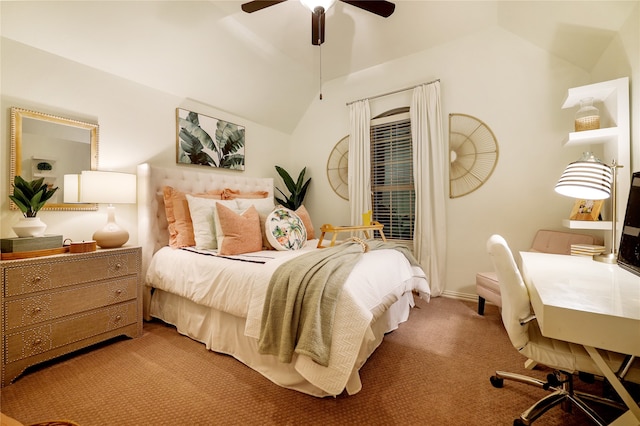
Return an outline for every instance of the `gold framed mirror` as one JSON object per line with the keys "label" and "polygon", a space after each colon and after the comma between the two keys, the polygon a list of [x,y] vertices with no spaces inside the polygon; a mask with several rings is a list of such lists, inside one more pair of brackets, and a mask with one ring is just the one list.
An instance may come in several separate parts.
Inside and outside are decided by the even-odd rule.
{"label": "gold framed mirror", "polygon": [[[53,198],[41,210],[97,210],[97,205],[93,203],[64,203],[64,193],[63,182],[65,174],[77,174],[84,170],[98,170],[98,125],[15,107],[11,107],[11,132],[9,192],[11,195],[15,176],[21,176],[27,181],[43,177],[46,183],[59,188]],[[10,201],[10,209],[16,210],[17,206]]]}

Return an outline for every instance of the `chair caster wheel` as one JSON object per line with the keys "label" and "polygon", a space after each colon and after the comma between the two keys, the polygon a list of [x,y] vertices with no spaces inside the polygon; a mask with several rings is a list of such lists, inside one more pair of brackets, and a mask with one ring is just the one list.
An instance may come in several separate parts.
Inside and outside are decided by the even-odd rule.
{"label": "chair caster wheel", "polygon": [[496,377],[498,376],[491,376],[490,379],[491,384],[496,388],[502,388],[504,383],[504,380],[501,378]]}
{"label": "chair caster wheel", "polygon": [[513,423],[513,426],[523,426],[526,424],[521,420],[523,419],[517,418],[519,419],[515,419]]}

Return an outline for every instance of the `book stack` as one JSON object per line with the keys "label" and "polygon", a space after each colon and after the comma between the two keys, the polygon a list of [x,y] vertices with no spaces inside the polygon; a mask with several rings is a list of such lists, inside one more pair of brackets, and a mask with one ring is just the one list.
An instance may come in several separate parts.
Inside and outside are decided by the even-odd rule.
{"label": "book stack", "polygon": [[586,256],[593,257],[591,256],[598,255],[604,253],[606,249],[604,245],[580,244],[571,244],[571,255]]}
{"label": "book stack", "polygon": [[63,245],[63,239],[62,235],[45,235],[41,237],[26,237],[4,238],[0,238],[0,259],[5,260],[20,259],[25,258],[56,254],[62,253],[66,251]]}

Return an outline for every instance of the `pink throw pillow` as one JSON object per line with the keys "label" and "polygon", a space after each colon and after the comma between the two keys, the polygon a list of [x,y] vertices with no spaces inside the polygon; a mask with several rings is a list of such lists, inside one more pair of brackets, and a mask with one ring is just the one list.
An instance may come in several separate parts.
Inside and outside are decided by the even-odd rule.
{"label": "pink throw pillow", "polygon": [[[166,185],[163,189],[163,197],[169,233],[169,243],[170,247],[175,248],[195,246],[195,241],[192,221],[185,193]],[[208,191],[204,193],[198,193],[191,195],[202,198],[216,199],[220,200],[222,191]]]}
{"label": "pink throw pillow", "polygon": [[310,216],[303,204],[294,212],[299,216],[303,223],[305,227],[307,236],[307,240],[315,239],[315,234],[313,224],[311,220]]}
{"label": "pink throw pillow", "polygon": [[240,215],[222,204],[216,203],[216,209],[217,213],[216,218],[216,227],[218,242],[218,253],[222,255],[230,255],[261,251],[262,249],[262,239],[260,225],[259,214],[254,205],[252,205]]}

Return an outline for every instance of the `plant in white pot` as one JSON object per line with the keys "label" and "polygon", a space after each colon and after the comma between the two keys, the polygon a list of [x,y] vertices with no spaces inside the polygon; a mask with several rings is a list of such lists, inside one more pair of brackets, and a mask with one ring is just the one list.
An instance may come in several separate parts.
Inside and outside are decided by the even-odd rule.
{"label": "plant in white pot", "polygon": [[38,211],[43,208],[46,203],[55,193],[59,187],[51,188],[45,183],[43,178],[27,181],[20,176],[16,176],[13,185],[13,194],[8,196],[21,211],[24,217],[12,228],[18,237],[38,237],[44,235],[46,225],[37,216]]}

